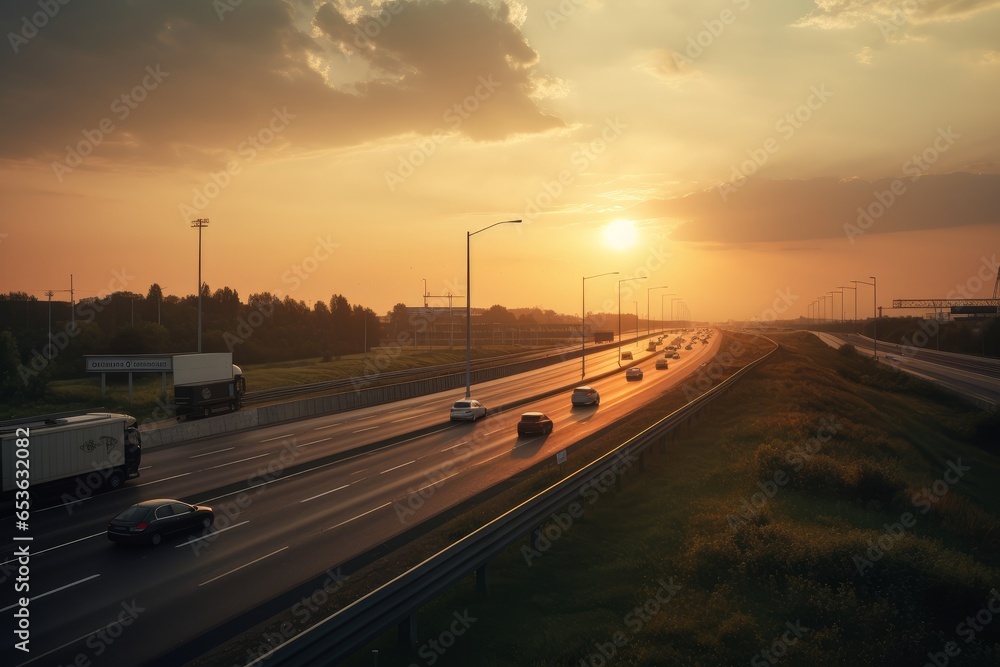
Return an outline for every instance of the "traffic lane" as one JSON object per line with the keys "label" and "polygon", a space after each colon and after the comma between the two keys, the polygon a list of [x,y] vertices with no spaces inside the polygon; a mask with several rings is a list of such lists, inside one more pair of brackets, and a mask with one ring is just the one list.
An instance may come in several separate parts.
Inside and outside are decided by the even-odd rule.
{"label": "traffic lane", "polygon": [[[879,345],[880,361],[901,370],[946,387],[963,394],[995,404],[1000,403],[1000,380],[970,368],[979,368],[972,362],[965,363],[960,367],[951,366],[958,361],[948,357],[940,357],[931,362],[911,355],[908,348],[880,341]],[[859,351],[871,357],[874,352],[871,348],[858,348]],[[845,342],[851,342],[851,338],[836,335],[836,338]]]}
{"label": "traffic lane", "polygon": [[[366,444],[382,424],[378,421],[405,411],[422,410],[439,405],[438,400],[425,400],[410,408],[386,408],[362,410],[350,418],[319,419],[295,433],[285,425],[196,443],[191,449],[156,450],[143,458],[152,464],[144,467],[144,475],[112,493],[93,493],[88,487],[73,495],[81,500],[35,510],[36,532],[41,538],[38,544],[44,550],[87,536],[103,529],[109,519],[131,504],[154,497],[178,498],[193,502],[192,498],[211,488],[220,488],[228,484],[258,484],[281,475],[290,467],[308,463],[331,453],[323,443],[337,441],[336,451],[350,450]],[[505,380],[503,390],[512,390],[517,397],[529,390],[538,391],[562,385],[567,378],[564,370],[552,369],[546,382],[540,386],[537,379],[516,378]],[[315,431],[339,427],[347,428],[348,432],[331,431],[330,437],[311,437]],[[401,428],[379,433],[383,437],[398,437],[409,429]],[[607,367],[616,364],[616,358],[604,353],[602,364]],[[389,425],[400,421],[389,418]],[[259,452],[260,445],[268,449]],[[152,472],[154,465],[159,474]]]}
{"label": "traffic lane", "polygon": [[[309,515],[303,514],[300,520],[289,521],[285,513],[265,511],[267,506],[285,507],[288,503],[279,495],[271,494],[266,505],[257,504],[257,508],[265,507],[264,513],[256,518],[253,532],[243,533],[232,559],[224,553],[230,549],[222,549],[212,546],[214,553],[223,555],[224,566],[220,567],[217,560],[214,569],[218,572],[209,581],[213,582],[224,576],[240,577],[236,574],[244,568],[224,570],[232,560],[236,560],[236,555],[266,551],[266,555],[280,553],[288,547],[281,547],[269,536],[282,532],[290,532],[300,535],[316,535],[316,522],[330,524],[326,530],[343,530],[350,525],[352,531],[339,544],[340,558],[346,558],[364,548],[362,544],[365,540],[358,540],[358,534],[365,534],[366,530],[358,532],[357,528],[367,523],[357,523],[361,518],[373,516],[371,520],[380,523],[386,523],[385,519],[373,515],[385,513],[379,511],[388,508],[387,502],[377,502],[385,497],[388,485],[381,483],[366,489],[359,489],[357,485],[352,485],[352,490],[347,503],[339,502],[333,507],[322,510],[310,510]],[[533,447],[539,441],[531,439],[518,439],[515,433],[501,437],[500,449],[523,453]],[[553,401],[552,411],[558,419],[569,414],[564,397],[561,409]],[[395,513],[389,513],[389,527],[397,531],[402,529]],[[546,446],[553,448],[561,445],[558,438],[546,438]],[[246,582],[237,586],[238,591],[254,590],[253,582]],[[379,473],[380,474],[405,468],[407,464],[397,464]],[[287,495],[295,495],[296,491],[292,485],[282,487]],[[364,473],[367,468],[357,468],[353,471],[343,471],[352,474]],[[400,485],[405,486],[413,477],[401,479]],[[311,480],[313,487],[317,486],[316,482],[325,487],[320,480]],[[482,429],[489,429],[495,426],[481,423]],[[255,515],[251,512],[240,518],[251,518]],[[638,388],[629,388],[628,392],[635,392]],[[385,465],[392,462],[387,460],[378,465]],[[441,465],[432,461],[432,468]],[[249,567],[257,561],[253,560],[246,566]],[[322,496],[328,496],[330,492],[324,491]],[[180,591],[179,586],[170,590]],[[502,432],[507,429],[494,429]],[[365,508],[372,504],[371,510]],[[435,444],[446,444],[442,441]],[[251,536],[248,541],[246,534]],[[531,464],[525,460],[525,465]],[[241,601],[243,596],[237,596]],[[273,524],[269,529],[268,523]],[[246,576],[250,574],[249,568]]]}

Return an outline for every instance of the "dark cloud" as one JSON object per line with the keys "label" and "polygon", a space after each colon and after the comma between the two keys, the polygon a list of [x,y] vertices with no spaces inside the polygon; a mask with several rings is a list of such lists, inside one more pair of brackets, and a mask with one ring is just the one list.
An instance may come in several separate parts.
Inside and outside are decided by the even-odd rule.
{"label": "dark cloud", "polygon": [[647,220],[661,219],[686,222],[670,235],[675,240],[724,244],[759,242],[781,242],[838,237],[848,238],[850,232],[879,233],[985,224],[1000,225],[1000,174],[953,173],[949,174],[869,181],[858,179],[841,180],[830,178],[803,180],[770,180],[754,177],[724,199],[717,187],[672,200],[647,201],[624,212],[632,218]]}
{"label": "dark cloud", "polygon": [[[410,132],[457,131],[475,139],[496,139],[562,126],[561,120],[544,114],[532,101],[532,71],[538,57],[508,18],[505,4],[493,9],[465,0],[404,2],[374,37],[354,41],[370,15],[352,23],[332,5],[323,5],[316,16],[300,14],[305,6],[270,0],[217,1],[191,0],[91,0],[63,5],[34,32],[32,25],[38,2],[5,2],[0,10],[0,30],[8,42],[0,58],[0,94],[4,101],[0,131],[0,159],[61,161],[68,145],[97,141],[87,167],[218,162],[235,153],[243,141],[265,128],[277,108],[295,116],[273,143],[309,150],[352,145]],[[318,71],[328,66],[331,80],[342,81],[348,73],[372,69],[368,79],[335,88]],[[309,34],[313,23],[338,44],[343,53]],[[121,97],[134,91],[146,99],[138,103]]]}

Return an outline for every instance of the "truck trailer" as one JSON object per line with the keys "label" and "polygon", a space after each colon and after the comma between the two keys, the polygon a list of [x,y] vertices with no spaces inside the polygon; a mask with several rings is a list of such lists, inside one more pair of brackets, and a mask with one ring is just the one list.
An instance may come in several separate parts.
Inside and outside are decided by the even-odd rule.
{"label": "truck trailer", "polygon": [[135,419],[129,415],[110,413],[89,413],[69,416],[53,415],[0,422],[0,459],[2,490],[5,495],[17,489],[24,490],[26,486],[32,490],[76,482],[91,491],[101,489],[117,489],[129,479],[137,477],[141,457],[140,436]]}
{"label": "truck trailer", "polygon": [[175,413],[178,418],[207,417],[212,415],[239,410],[242,404],[242,398],[246,391],[246,382],[241,369],[232,363],[232,353],[203,353],[173,356],[173,372]]}

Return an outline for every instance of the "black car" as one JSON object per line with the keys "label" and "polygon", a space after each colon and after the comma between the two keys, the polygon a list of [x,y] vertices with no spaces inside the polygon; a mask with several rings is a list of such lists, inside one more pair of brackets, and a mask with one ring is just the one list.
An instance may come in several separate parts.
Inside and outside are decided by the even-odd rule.
{"label": "black car", "polygon": [[517,426],[517,433],[519,437],[527,435],[545,435],[553,432],[553,421],[541,412],[527,412],[522,414],[521,418]]}
{"label": "black car", "polygon": [[178,500],[168,499],[155,499],[141,502],[120,513],[109,522],[107,535],[109,540],[118,543],[147,543],[155,546],[161,543],[164,537],[179,533],[190,533],[210,528],[214,520],[214,512],[210,507],[191,505]]}

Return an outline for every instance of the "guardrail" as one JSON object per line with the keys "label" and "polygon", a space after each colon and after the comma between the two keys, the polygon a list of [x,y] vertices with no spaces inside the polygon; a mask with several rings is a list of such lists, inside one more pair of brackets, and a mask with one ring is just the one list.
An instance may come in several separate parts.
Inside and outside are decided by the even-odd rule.
{"label": "guardrail", "polygon": [[[361,377],[337,379],[302,385],[249,392],[244,395],[243,404],[247,406],[278,399],[294,397],[299,395],[348,389],[355,390],[360,386],[368,386],[416,382],[428,377],[443,377],[454,375],[464,381],[465,361],[454,363],[379,373]],[[473,381],[478,382],[503,376],[504,372],[499,375],[487,373],[492,369],[509,369],[522,368],[521,364],[536,363],[536,367],[551,364],[554,360],[563,361],[581,357],[581,350],[573,345],[540,351],[536,350],[476,360],[472,363]],[[586,349],[589,354],[617,347],[618,342],[592,345]],[[621,344],[633,343],[646,337],[623,340]]]}
{"label": "guardrail", "polygon": [[508,547],[548,522],[553,514],[578,498],[586,487],[610,471],[618,474],[623,463],[642,455],[651,446],[663,442],[673,430],[687,421],[732,387],[748,372],[769,358],[778,347],[775,342],[775,348],[762,357],[742,368],[724,381],[606,454],[395,578],[247,665],[292,666],[307,664],[335,664],[348,658],[395,625],[404,633],[411,632],[413,615],[425,604],[471,573],[476,571],[478,583],[484,586],[488,562]]}

